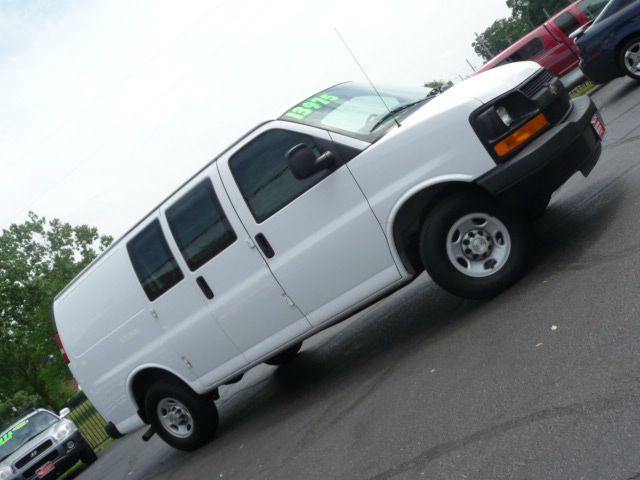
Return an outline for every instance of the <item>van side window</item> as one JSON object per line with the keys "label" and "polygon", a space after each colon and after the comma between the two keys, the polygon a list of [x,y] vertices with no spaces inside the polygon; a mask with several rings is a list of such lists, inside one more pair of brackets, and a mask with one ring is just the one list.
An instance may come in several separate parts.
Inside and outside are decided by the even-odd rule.
{"label": "van side window", "polygon": [[184,277],[169,248],[160,226],[159,221],[155,220],[131,240],[127,245],[127,249],[135,272],[149,300],[153,301],[181,281]]}
{"label": "van side window", "polygon": [[569,36],[571,33],[580,28],[581,24],[572,14],[568,12],[563,12],[555,21],[557,26],[565,35]]}
{"label": "van side window", "polygon": [[307,179],[299,180],[295,178],[289,168],[285,155],[287,151],[296,145],[303,143],[309,146],[317,156],[322,153],[311,136],[300,133],[280,129],[269,131],[261,135],[237,152],[229,161],[229,165],[238,186],[254,217],[259,224],[281,209],[326,177],[331,172],[325,171],[319,172]]}
{"label": "van side window", "polygon": [[217,255],[230,245],[236,241],[237,237],[228,220],[214,191],[211,181],[207,179],[196,186],[167,210],[166,215],[171,231],[182,254],[190,270],[194,271]]}
{"label": "van side window", "polygon": [[523,61],[528,60],[538,55],[544,51],[544,44],[540,38],[535,38],[529,42],[522,47],[515,53],[508,58],[513,62]]}

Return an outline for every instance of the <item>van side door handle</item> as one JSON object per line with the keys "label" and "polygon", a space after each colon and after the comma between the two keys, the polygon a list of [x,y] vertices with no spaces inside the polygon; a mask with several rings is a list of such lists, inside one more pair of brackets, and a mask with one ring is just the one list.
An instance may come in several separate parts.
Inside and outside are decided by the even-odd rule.
{"label": "van side door handle", "polygon": [[207,299],[212,299],[214,298],[214,294],[213,292],[206,281],[202,276],[198,276],[200,277],[197,277],[196,282],[200,288]]}
{"label": "van side door handle", "polygon": [[255,237],[255,241],[262,251],[267,258],[271,258],[274,257],[275,253],[273,249],[270,244],[266,238],[263,233],[258,233]]}

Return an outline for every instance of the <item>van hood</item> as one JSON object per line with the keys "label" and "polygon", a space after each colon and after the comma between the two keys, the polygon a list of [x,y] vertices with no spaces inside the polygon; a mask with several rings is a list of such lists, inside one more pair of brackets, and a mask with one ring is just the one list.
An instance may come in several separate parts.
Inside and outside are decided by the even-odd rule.
{"label": "van hood", "polygon": [[459,97],[474,98],[485,104],[519,85],[542,69],[540,65],[534,62],[517,62],[498,67],[474,76],[456,85],[445,92],[437,98],[440,99]]}

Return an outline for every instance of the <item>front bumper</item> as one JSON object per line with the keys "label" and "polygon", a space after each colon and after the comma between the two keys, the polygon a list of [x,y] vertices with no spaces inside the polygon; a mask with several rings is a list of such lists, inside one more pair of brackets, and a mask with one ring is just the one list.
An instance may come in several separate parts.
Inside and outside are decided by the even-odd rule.
{"label": "front bumper", "polygon": [[592,171],[600,156],[602,147],[600,139],[591,125],[591,119],[597,112],[597,108],[590,98],[585,96],[574,100],[572,108],[566,119],[562,121],[533,141],[514,157],[485,174],[477,180],[477,184],[515,210],[526,212],[538,205],[568,180],[576,171],[581,171],[585,177]]}
{"label": "front bumper", "polygon": [[[48,450],[42,453],[36,461],[27,465],[22,469],[14,474],[9,480],[40,480],[35,471],[50,461],[55,465],[55,469],[44,479],[52,479],[56,478],[76,464],[80,459],[80,454],[83,449],[87,447],[86,441],[78,430],[66,438],[62,443],[58,443]],[[71,440],[74,445],[73,449],[67,446]]]}

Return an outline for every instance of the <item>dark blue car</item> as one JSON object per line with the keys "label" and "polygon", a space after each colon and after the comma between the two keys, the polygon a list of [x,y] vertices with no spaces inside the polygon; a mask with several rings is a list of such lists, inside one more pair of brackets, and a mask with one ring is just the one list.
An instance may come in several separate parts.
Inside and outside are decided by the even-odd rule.
{"label": "dark blue car", "polygon": [[640,81],[640,0],[611,0],[592,24],[584,33],[580,31],[574,33],[577,39],[576,43],[581,51],[581,61],[580,66],[588,78],[595,83],[604,83],[621,76],[626,75]]}

